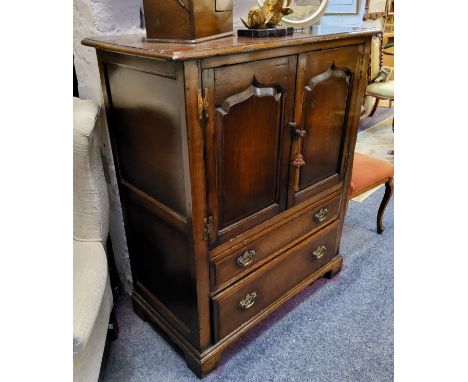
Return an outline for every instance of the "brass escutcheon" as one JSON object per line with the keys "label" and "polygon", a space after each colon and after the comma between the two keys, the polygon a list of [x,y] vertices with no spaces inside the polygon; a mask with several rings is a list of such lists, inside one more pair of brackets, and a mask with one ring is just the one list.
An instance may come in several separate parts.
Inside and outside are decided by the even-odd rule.
{"label": "brass escutcheon", "polygon": [[252,292],[252,293],[246,295],[245,298],[240,301],[239,304],[240,307],[245,310],[249,309],[250,307],[254,305],[255,301],[255,300],[257,296],[256,292]]}
{"label": "brass escutcheon", "polygon": [[317,259],[319,259],[324,255],[326,248],[325,246],[321,245],[313,252],[314,257]]}
{"label": "brass escutcheon", "polygon": [[253,260],[254,257],[256,253],[255,250],[252,250],[244,252],[244,254],[238,257],[236,262],[239,267],[245,267],[249,265]]}
{"label": "brass escutcheon", "polygon": [[321,209],[319,212],[314,215],[316,222],[323,222],[328,214],[328,210],[326,207],[325,209]]}

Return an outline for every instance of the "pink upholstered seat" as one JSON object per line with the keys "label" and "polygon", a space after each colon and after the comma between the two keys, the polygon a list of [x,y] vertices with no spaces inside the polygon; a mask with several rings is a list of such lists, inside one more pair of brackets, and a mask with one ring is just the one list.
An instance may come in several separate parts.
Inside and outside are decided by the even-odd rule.
{"label": "pink upholstered seat", "polygon": [[394,168],[393,164],[381,159],[358,153],[355,153],[350,190],[350,194],[352,197],[360,194],[370,189],[370,187],[385,183],[389,178],[393,178],[394,174]]}

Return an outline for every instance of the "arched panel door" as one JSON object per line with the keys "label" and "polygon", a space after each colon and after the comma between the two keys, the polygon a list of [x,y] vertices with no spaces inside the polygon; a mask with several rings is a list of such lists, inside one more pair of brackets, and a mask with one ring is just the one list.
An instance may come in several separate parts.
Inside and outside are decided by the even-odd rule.
{"label": "arched panel door", "polygon": [[239,65],[204,72],[204,84],[209,82],[208,93],[212,104],[205,122],[205,156],[207,183],[208,212],[212,219],[212,236],[210,240],[212,245],[224,242],[230,238],[253,227],[286,209],[288,171],[290,152],[290,135],[284,121],[287,114],[292,118],[292,101],[289,92],[290,59],[286,58]]}
{"label": "arched panel door", "polygon": [[299,79],[296,103],[296,122],[293,133],[294,141],[291,152],[291,169],[289,189],[289,205],[296,204],[334,186],[339,188],[343,183],[347,159],[347,146],[349,133],[348,124],[350,117],[349,113],[351,102],[352,88],[356,85],[355,76],[359,67],[359,56],[355,51],[358,47],[352,46],[301,55],[299,61]]}

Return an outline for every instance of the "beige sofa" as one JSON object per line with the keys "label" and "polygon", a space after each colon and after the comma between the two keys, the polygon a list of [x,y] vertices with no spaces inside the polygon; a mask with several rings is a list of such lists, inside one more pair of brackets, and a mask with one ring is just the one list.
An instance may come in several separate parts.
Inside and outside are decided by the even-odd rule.
{"label": "beige sofa", "polygon": [[73,143],[74,183],[73,188],[74,200],[73,276],[73,344],[74,382],[92,382],[98,380],[105,343],[109,325],[109,320],[113,305],[113,300],[107,266],[105,247],[109,229],[109,204],[107,190],[99,147],[95,131],[98,120],[100,109],[99,105],[93,101],[86,101],[73,98],[74,112]]}

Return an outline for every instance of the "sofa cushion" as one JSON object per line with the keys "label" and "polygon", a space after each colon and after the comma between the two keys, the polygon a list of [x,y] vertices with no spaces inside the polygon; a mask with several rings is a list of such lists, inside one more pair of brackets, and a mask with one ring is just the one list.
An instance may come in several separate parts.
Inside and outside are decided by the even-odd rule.
{"label": "sofa cushion", "polygon": [[103,298],[100,309],[93,328],[85,347],[78,353],[73,353],[73,382],[98,382],[102,359],[109,326],[109,319],[113,304],[112,290],[111,290],[109,278],[107,278],[107,282]]}
{"label": "sofa cushion", "polygon": [[74,353],[79,353],[85,347],[94,326],[103,298],[108,276],[107,261],[106,255],[103,247],[100,242],[80,242],[74,240],[73,245],[73,347]]}
{"label": "sofa cushion", "polygon": [[369,187],[376,184],[381,181],[394,176],[394,165],[390,162],[367,155],[361,154],[356,152],[354,157],[350,193],[351,197],[359,195]]}
{"label": "sofa cushion", "polygon": [[382,98],[387,98],[394,99],[394,82],[393,80],[391,81],[375,83],[368,85],[366,89],[366,94],[370,96],[374,96]]}

